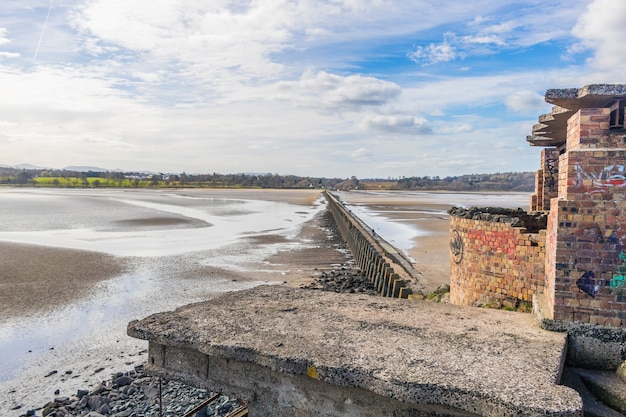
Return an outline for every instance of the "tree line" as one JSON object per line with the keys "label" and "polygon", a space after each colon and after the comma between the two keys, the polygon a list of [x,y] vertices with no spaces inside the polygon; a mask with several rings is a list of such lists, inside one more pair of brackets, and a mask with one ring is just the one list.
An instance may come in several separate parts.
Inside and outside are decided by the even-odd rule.
{"label": "tree line", "polygon": [[535,186],[535,172],[507,172],[505,173],[462,175],[442,178],[438,177],[413,177],[398,179],[395,188],[401,190],[438,190],[461,191],[521,191],[526,192],[533,191]]}
{"label": "tree line", "polygon": [[275,173],[259,174],[242,173],[234,174],[188,174],[184,172],[179,174],[106,171],[81,171],[0,167],[0,184],[20,186],[47,187],[72,187],[95,188],[99,187],[140,188],[190,187],[203,188],[258,188],[291,189],[320,188],[337,190],[376,189],[401,190],[493,191],[532,191],[534,187],[534,172],[461,175],[442,178],[437,176],[407,177],[391,180],[376,179],[340,178],[311,177],[291,175],[280,175]]}

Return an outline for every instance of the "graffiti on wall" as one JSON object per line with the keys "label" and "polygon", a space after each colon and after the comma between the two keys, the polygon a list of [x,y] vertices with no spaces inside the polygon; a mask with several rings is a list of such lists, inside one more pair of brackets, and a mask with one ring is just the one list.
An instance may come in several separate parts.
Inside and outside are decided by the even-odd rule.
{"label": "graffiti on wall", "polygon": [[619,254],[619,259],[622,265],[617,266],[617,271],[612,275],[612,279],[610,280],[609,285],[612,288],[622,288],[625,286],[626,264],[626,253],[623,249]]}
{"label": "graffiti on wall", "polygon": [[624,165],[615,164],[606,166],[598,173],[586,171],[580,164],[575,164],[575,168],[577,176],[575,182],[568,185],[582,189],[586,193],[604,193],[616,187],[626,187],[626,173]]}
{"label": "graffiti on wall", "polygon": [[546,164],[545,168],[546,170],[545,187],[551,191],[557,191],[558,167],[558,161],[559,163],[558,157],[546,157]]}
{"label": "graffiti on wall", "polygon": [[595,298],[596,294],[600,291],[603,285],[608,288],[608,293],[611,294],[618,291],[621,295],[621,290],[626,286],[625,275],[623,272],[613,274],[611,279],[604,281],[595,279],[595,273],[592,271],[586,271],[576,282],[577,287],[582,291]]}
{"label": "graffiti on wall", "polygon": [[578,239],[579,242],[595,242],[604,244],[605,250],[610,251],[616,254],[614,260],[615,270],[611,272],[611,278],[607,280],[596,279],[596,272],[592,271],[586,271],[576,282],[577,287],[582,291],[593,297],[601,291],[602,287],[607,287],[606,293],[613,294],[621,294],[626,285],[626,235],[620,236],[616,230],[610,231],[603,235],[598,225],[583,230],[583,234]]}
{"label": "graffiti on wall", "polygon": [[450,246],[452,254],[453,259],[456,264],[460,264],[463,258],[463,251],[464,247],[463,240],[457,230],[453,230],[451,237]]}
{"label": "graffiti on wall", "polygon": [[595,273],[592,271],[587,271],[577,280],[576,284],[579,289],[584,292],[593,297],[599,292],[600,288],[600,282],[595,280]]}
{"label": "graffiti on wall", "polygon": [[517,247],[516,239],[516,235],[509,230],[495,231],[495,232],[483,230],[467,230],[467,238],[471,241],[476,241],[481,242],[484,250],[490,250],[502,252],[510,256],[515,256]]}

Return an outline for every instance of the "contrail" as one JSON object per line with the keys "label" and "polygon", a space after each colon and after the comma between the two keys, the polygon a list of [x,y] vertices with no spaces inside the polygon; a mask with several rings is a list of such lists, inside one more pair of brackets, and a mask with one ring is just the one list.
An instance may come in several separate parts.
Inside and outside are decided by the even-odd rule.
{"label": "contrail", "polygon": [[37,45],[33,60],[36,61],[37,57],[42,41],[50,16],[54,0],[50,0],[49,7],[46,19],[40,36],[39,41]]}

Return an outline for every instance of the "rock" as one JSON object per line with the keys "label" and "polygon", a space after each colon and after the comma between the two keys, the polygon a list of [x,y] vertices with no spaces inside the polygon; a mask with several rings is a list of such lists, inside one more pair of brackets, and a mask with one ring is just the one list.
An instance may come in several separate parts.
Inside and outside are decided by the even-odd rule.
{"label": "rock", "polygon": [[110,412],[110,408],[108,404],[104,403],[96,410],[96,412],[101,414],[108,415]]}
{"label": "rock", "polygon": [[102,402],[102,397],[98,395],[93,395],[89,397],[88,402],[88,406],[90,410],[96,410],[102,405],[103,401]]}
{"label": "rock", "polygon": [[377,288],[363,276],[360,271],[349,267],[342,267],[338,270],[332,270],[329,272],[322,271],[319,277],[315,278],[314,282],[308,285],[301,288],[343,293],[356,293],[373,295],[377,295]]}
{"label": "rock", "polygon": [[89,395],[84,395],[79,401],[77,405],[77,408],[82,409],[84,409],[88,407]]}
{"label": "rock", "polygon": [[90,395],[97,395],[102,393],[108,390],[105,384],[103,383],[99,383],[90,393]]}
{"label": "rock", "polygon": [[131,384],[133,380],[130,376],[120,376],[115,379],[115,384],[119,387],[121,387],[126,386]]}
{"label": "rock", "polygon": [[[158,392],[159,378],[146,376],[142,366],[126,373],[119,372],[112,375],[110,381],[103,381],[90,392],[86,390],[77,390],[76,395],[70,398],[66,397],[58,397],[53,401],[48,402],[43,408],[41,417],[137,417],[162,415],[167,416],[181,416],[210,397],[212,393],[173,381],[161,381],[162,386],[163,410],[159,410]],[[207,413],[198,416],[222,417],[231,410],[238,407],[236,400],[231,400],[227,397],[222,396],[213,404],[207,408]],[[152,397],[145,395],[145,391],[151,392],[156,395]]]}

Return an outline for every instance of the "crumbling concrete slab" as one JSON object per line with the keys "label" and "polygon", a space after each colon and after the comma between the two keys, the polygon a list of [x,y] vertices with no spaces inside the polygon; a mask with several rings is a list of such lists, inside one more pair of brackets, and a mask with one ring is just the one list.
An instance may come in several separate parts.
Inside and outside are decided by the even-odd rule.
{"label": "crumbling concrete slab", "polygon": [[530,314],[437,304],[369,296],[315,292],[278,286],[262,286],[250,290],[230,293],[206,302],[184,306],[172,312],[159,313],[129,324],[128,335],[150,341],[148,369],[157,374],[243,398],[250,406],[250,416],[498,416],[582,416],[582,401],[574,389],[558,385],[566,346],[566,334],[541,330]]}

